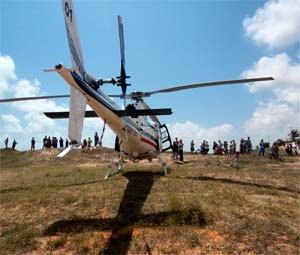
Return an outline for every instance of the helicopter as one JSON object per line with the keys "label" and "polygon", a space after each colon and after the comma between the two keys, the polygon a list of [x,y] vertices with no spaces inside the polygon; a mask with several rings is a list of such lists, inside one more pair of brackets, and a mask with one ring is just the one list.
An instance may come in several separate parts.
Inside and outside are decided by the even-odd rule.
{"label": "helicopter", "polygon": [[[274,80],[274,77],[261,77],[245,79],[218,81],[183,85],[152,91],[127,93],[127,87],[131,85],[126,81],[131,77],[126,73],[125,62],[125,48],[122,16],[118,16],[118,23],[121,67],[119,75],[108,79],[97,79],[86,71],[80,44],[76,18],[72,0],[62,0],[62,6],[68,41],[72,64],[71,69],[60,63],[56,64],[54,68],[44,69],[45,72],[56,72],[71,86],[70,95],[63,95],[1,99],[0,102],[8,102],[26,100],[34,100],[52,98],[70,97],[70,105],[69,112],[44,112],[47,117],[55,119],[62,118],[68,118],[68,137],[72,144],[57,156],[62,157],[75,148],[81,146],[81,138],[84,120],[87,117],[100,117],[116,134],[115,148],[119,153],[118,162],[113,173],[111,163],[105,178],[106,179],[122,170],[122,164],[125,156],[133,161],[145,159],[151,160],[157,157],[160,161],[165,175],[167,174],[167,166],[165,160],[161,157],[160,153],[172,148],[172,140],[166,124],[162,124],[157,117],[159,115],[168,115],[172,114],[171,108],[167,108],[153,109],[146,103],[144,99],[153,95],[161,93],[167,93],[189,89],[222,85],[230,85],[244,83]],[[106,95],[101,88],[106,84],[110,84],[121,87],[121,94],[115,95]],[[120,107],[112,98],[118,98],[123,99],[123,107]],[[86,111],[87,104],[91,107],[93,111]],[[126,104],[126,99],[132,100],[131,104]]]}

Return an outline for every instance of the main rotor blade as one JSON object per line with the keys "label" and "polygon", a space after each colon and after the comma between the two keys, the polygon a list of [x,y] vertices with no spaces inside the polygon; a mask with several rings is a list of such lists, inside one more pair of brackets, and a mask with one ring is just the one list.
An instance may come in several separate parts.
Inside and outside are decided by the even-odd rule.
{"label": "main rotor blade", "polygon": [[158,90],[150,92],[145,92],[145,95],[148,96],[159,93],[175,92],[176,91],[188,89],[198,88],[203,87],[214,86],[230,84],[236,84],[243,83],[256,82],[263,81],[274,80],[274,78],[272,77],[262,77],[258,78],[243,79],[235,80],[228,80],[222,81],[210,82],[195,84],[186,85],[178,86],[160,90]]}
{"label": "main rotor blade", "polygon": [[118,22],[119,36],[120,46],[121,64],[121,77],[124,76],[124,77],[126,76],[125,65],[125,52],[124,37],[123,26],[122,17],[118,15]]}
{"label": "main rotor blade", "polygon": [[55,98],[61,98],[70,97],[70,95],[59,95],[55,96],[46,96],[32,97],[28,97],[14,98],[4,99],[0,99],[0,103],[10,102],[19,101],[36,100],[44,99]]}

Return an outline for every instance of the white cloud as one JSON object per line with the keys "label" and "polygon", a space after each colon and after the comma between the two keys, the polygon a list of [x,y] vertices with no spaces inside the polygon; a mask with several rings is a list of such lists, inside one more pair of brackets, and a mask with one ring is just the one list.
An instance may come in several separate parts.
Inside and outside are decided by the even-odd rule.
{"label": "white cloud", "polygon": [[9,84],[17,78],[15,72],[15,66],[14,62],[11,57],[7,56],[0,55],[0,96],[3,97],[6,92],[9,91]]}
{"label": "white cloud", "polygon": [[[274,139],[286,137],[290,127],[300,128],[300,59],[297,55],[294,61],[284,52],[279,54],[268,57],[265,56],[261,58],[249,69],[242,73],[242,77],[247,78],[265,76],[273,76],[275,80],[271,81],[254,83],[248,86],[250,93],[258,93],[262,91],[267,91],[271,92],[271,96],[258,104],[250,119],[244,123],[244,132],[254,136],[261,136],[261,138],[271,137]],[[270,49],[286,48],[291,45],[300,43],[300,4],[299,0],[272,0],[265,3],[263,7],[257,9],[253,17],[249,17],[245,18],[243,23],[246,36],[250,37],[256,44],[266,46]]]}
{"label": "white cloud", "polygon": [[285,53],[281,53],[276,55],[272,57],[262,57],[253,65],[251,69],[247,70],[242,73],[242,77],[246,78],[255,77],[270,76],[274,77],[275,81],[269,81],[253,83],[249,87],[250,92],[255,93],[262,90],[267,89],[281,89],[285,90],[289,88],[290,89],[298,89],[300,86],[300,62],[296,63]]}
{"label": "white cloud", "polygon": [[35,96],[39,94],[40,90],[40,82],[36,79],[31,82],[27,80],[22,79],[20,80],[19,80],[13,88],[15,97],[26,97]]}
{"label": "white cloud", "polygon": [[[6,109],[11,109],[14,113],[14,115],[2,113],[1,120],[3,123],[0,128],[1,135],[7,137],[17,139],[19,149],[28,149],[28,145],[32,136],[36,138],[39,143],[44,135],[57,136],[65,135],[67,132],[64,125],[59,125],[57,121],[48,118],[42,113],[45,111],[67,111],[66,107],[58,105],[55,101],[49,100],[34,100],[32,101],[25,101],[10,103]],[[24,79],[18,79],[15,70],[15,65],[13,59],[8,56],[0,56],[0,95],[2,96],[6,93],[14,96],[15,97],[19,97],[38,96],[42,95],[40,82],[36,79],[32,81]]]}
{"label": "white cloud", "polygon": [[290,127],[299,127],[300,123],[300,112],[296,109],[285,103],[280,103],[275,100],[265,103],[260,103],[256,110],[248,121],[246,121],[244,127],[247,134],[254,136],[266,137],[271,136],[275,140],[278,138],[284,138],[287,134]]}
{"label": "white cloud", "polygon": [[275,139],[285,137],[287,134],[290,127],[300,128],[300,63],[294,63],[286,53],[282,53],[271,57],[262,57],[258,62],[253,65],[252,69],[243,72],[242,76],[246,78],[264,76],[273,76],[276,80],[252,84],[248,87],[250,92],[254,93],[258,93],[263,90],[267,90],[272,92],[272,97],[267,99],[263,102],[260,102],[249,120],[244,123],[245,132],[251,135],[255,135],[259,134],[262,137],[270,136]]}
{"label": "white cloud", "polygon": [[[58,106],[55,101],[51,100],[44,99],[42,100],[18,101],[13,103],[12,104],[13,107],[23,112],[28,113],[39,113],[47,111],[67,111],[67,108],[62,106]],[[39,96],[41,95],[40,90],[40,86],[41,86],[40,82],[36,79],[32,81],[24,80],[24,79],[16,82],[16,85],[12,88],[14,92],[14,96],[17,97],[30,97]]]}
{"label": "white cloud", "polygon": [[7,133],[19,133],[23,131],[23,129],[21,125],[20,124],[20,120],[18,118],[11,114],[4,114],[0,116],[4,123],[3,131],[5,131]]}
{"label": "white cloud", "polygon": [[300,87],[296,88],[278,89],[274,89],[274,94],[275,94],[278,101],[279,102],[287,102],[294,106],[294,107],[299,108],[300,102]]}
{"label": "white cloud", "polygon": [[255,13],[253,17],[247,17],[244,19],[243,24],[246,36],[251,38],[256,44],[261,45],[265,45],[271,49],[276,49],[285,47],[291,45],[295,43],[300,43],[300,5],[299,0],[271,0],[266,2],[262,8],[258,8]]}
{"label": "white cloud", "polygon": [[52,136],[54,136],[53,132],[57,133],[57,129],[60,128],[56,125],[54,120],[48,118],[42,114],[35,113],[33,112],[34,113],[29,113],[24,116],[24,119],[26,122],[25,132],[28,134],[32,134],[31,135],[39,133],[45,134],[49,134],[50,131]]}

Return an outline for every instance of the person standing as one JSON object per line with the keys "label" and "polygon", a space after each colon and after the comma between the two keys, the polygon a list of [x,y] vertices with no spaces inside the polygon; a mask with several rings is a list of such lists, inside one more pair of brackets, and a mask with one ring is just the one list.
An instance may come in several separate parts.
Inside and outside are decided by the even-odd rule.
{"label": "person standing", "polygon": [[236,152],[236,143],[234,139],[232,142],[232,153],[235,154]]}
{"label": "person standing", "polygon": [[245,150],[244,149],[244,140],[245,139],[241,138],[240,143],[240,153],[243,154],[244,154]]}
{"label": "person standing", "polygon": [[4,142],[5,142],[5,149],[8,149],[8,146],[9,138],[7,137]]}
{"label": "person standing", "polygon": [[205,141],[204,139],[200,147],[200,153],[203,155],[205,155]]}
{"label": "person standing", "polygon": [[183,147],[184,145],[182,139],[180,139],[178,145],[178,149],[179,159],[182,163],[183,161]]}
{"label": "person standing", "polygon": [[88,148],[91,148],[92,141],[89,136],[87,143]]}
{"label": "person standing", "polygon": [[46,135],[43,139],[43,144],[42,149],[45,149],[47,144],[47,137]]}
{"label": "person standing", "polygon": [[177,143],[174,141],[173,140],[172,150],[172,154],[173,162],[176,163],[177,161],[178,147]]}
{"label": "person standing", "polygon": [[68,138],[66,138],[65,143],[65,148],[68,148],[69,144]]}
{"label": "person standing", "polygon": [[17,144],[16,140],[14,139],[12,144],[12,148],[14,151]]}
{"label": "person standing", "polygon": [[194,153],[195,149],[194,145],[195,147],[195,144],[193,140],[191,142],[190,149],[191,153]]}
{"label": "person standing", "polygon": [[252,150],[252,143],[250,139],[250,138],[249,136],[246,142],[246,145],[247,149],[246,147],[247,151],[247,154],[250,154]]}
{"label": "person standing", "polygon": [[239,170],[240,166],[240,160],[239,153],[238,151],[236,152],[235,153],[233,160],[231,164],[231,167],[236,167],[237,170]]}
{"label": "person standing", "polygon": [[52,144],[50,136],[49,135],[46,141],[46,146],[44,146],[48,149],[51,148],[51,144]]}
{"label": "person standing", "polygon": [[32,137],[31,144],[31,150],[35,150],[35,145],[36,141],[35,141],[34,137]]}
{"label": "person standing", "polygon": [[229,150],[229,154],[232,155],[233,149],[232,141],[230,141]]}
{"label": "person standing", "polygon": [[213,143],[213,148],[212,146],[214,154],[216,155],[217,153],[217,146],[218,146],[216,142],[214,140]]}
{"label": "person standing", "polygon": [[95,132],[94,139],[94,146],[96,146],[99,142],[99,136],[97,132]]}
{"label": "person standing", "polygon": [[208,141],[205,141],[205,146],[204,155],[207,155],[209,151],[209,146]]}
{"label": "person standing", "polygon": [[179,142],[177,137],[176,136],[175,141],[176,147],[174,148],[177,148],[176,155],[176,162],[178,159],[179,155],[178,154],[178,150]]}
{"label": "person standing", "polygon": [[224,151],[225,155],[228,155],[228,142],[226,141],[225,140],[223,146],[224,144]]}
{"label": "person standing", "polygon": [[63,145],[64,143],[62,137],[60,137],[59,142],[60,148],[61,148],[65,147]]}
{"label": "person standing", "polygon": [[264,142],[262,138],[259,145],[259,156],[264,156],[265,152]]}

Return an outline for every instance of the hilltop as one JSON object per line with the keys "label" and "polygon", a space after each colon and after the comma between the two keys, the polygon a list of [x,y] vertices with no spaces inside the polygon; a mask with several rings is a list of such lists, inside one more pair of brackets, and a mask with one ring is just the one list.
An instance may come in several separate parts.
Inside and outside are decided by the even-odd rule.
{"label": "hilltop", "polygon": [[254,253],[259,254],[298,254],[300,243],[300,213],[299,208],[300,186],[300,157],[288,157],[282,154],[278,162],[265,157],[261,158],[256,155],[242,155],[240,171],[230,167],[232,156],[196,155],[185,154],[185,164],[173,164],[169,153],[164,153],[171,171],[167,177],[163,176],[159,161],[142,161],[135,163],[126,161],[124,168],[125,172],[104,181],[107,163],[115,154],[112,150],[104,148],[100,151],[84,152],[80,150],[74,151],[62,159],[54,157],[60,150],[24,151],[0,150],[0,175],[1,231],[1,254],[109,254],[113,253],[130,254],[224,254]]}

